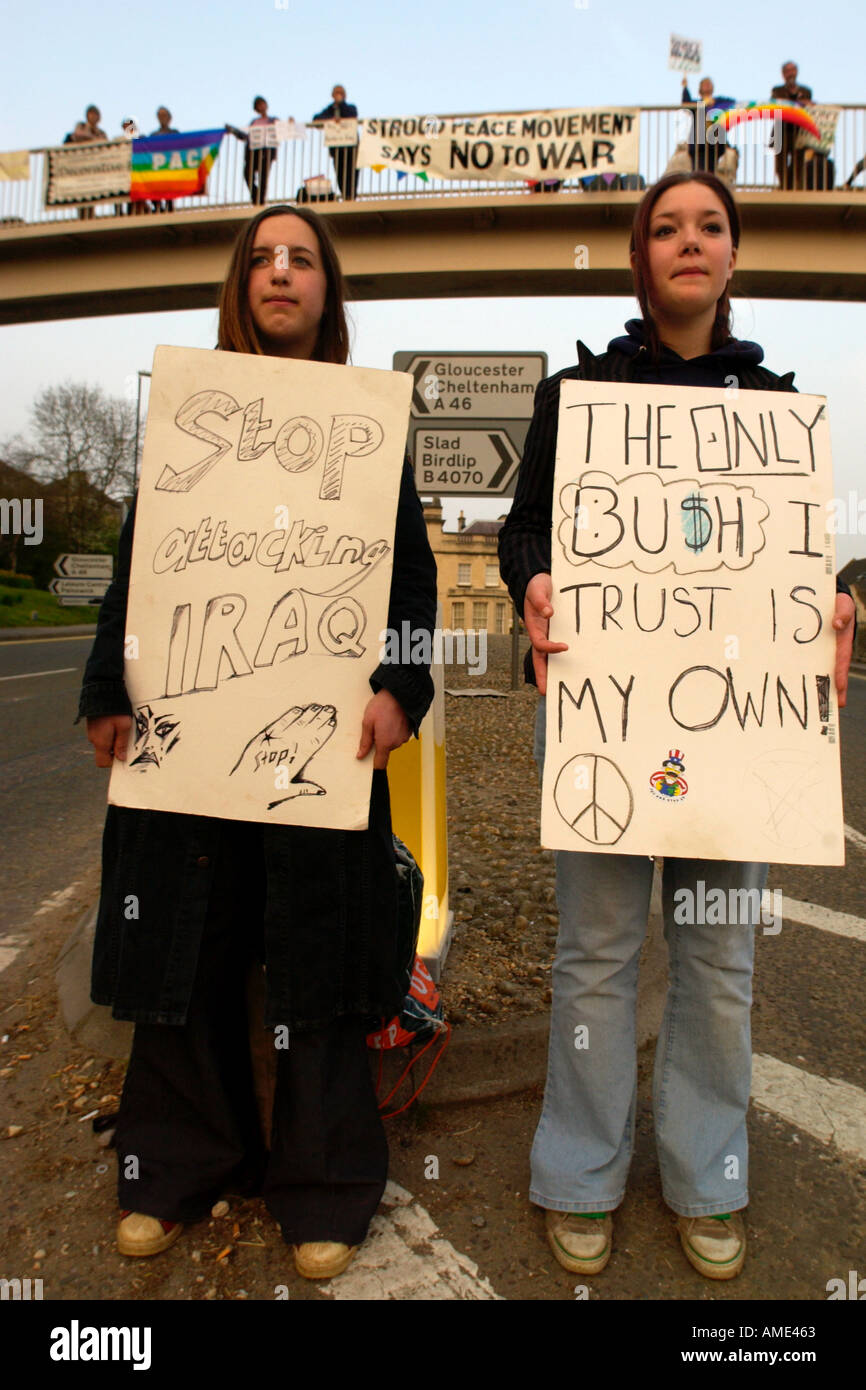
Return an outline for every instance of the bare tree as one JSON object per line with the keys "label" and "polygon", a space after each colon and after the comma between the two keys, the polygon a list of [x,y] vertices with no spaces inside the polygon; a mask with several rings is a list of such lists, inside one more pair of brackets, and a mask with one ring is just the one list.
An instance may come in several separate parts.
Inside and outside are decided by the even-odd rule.
{"label": "bare tree", "polygon": [[129,402],[108,396],[98,387],[69,382],[45,390],[34,400],[30,437],[13,439],[4,450],[6,458],[42,482],[52,484],[51,492],[62,513],[70,547],[87,552],[104,532],[106,523],[106,499],[116,500],[132,492],[134,475],[135,407]]}

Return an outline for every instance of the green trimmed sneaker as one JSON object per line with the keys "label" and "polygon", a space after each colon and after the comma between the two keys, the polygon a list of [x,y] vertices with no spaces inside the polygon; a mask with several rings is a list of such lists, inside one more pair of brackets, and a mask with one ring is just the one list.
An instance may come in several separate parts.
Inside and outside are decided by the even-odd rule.
{"label": "green trimmed sneaker", "polygon": [[687,1259],[698,1272],[708,1278],[718,1280],[730,1279],[739,1274],[744,1262],[746,1250],[746,1235],[742,1216],[738,1211],[719,1215],[690,1218],[679,1216],[677,1226],[682,1247]]}
{"label": "green trimmed sneaker", "polygon": [[604,1269],[610,1258],[612,1246],[612,1216],[611,1212],[595,1213],[572,1213],[549,1210],[545,1212],[545,1225],[548,1242],[558,1262],[566,1269],[574,1273],[597,1274]]}

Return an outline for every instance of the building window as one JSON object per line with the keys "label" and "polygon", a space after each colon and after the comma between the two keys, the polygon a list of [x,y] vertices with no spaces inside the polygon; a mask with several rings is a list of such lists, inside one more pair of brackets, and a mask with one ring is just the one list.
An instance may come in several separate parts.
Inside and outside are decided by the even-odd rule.
{"label": "building window", "polygon": [[486,629],[487,625],[487,602],[473,602],[473,625],[474,629],[479,630]]}
{"label": "building window", "polygon": [[463,630],[464,626],[464,610],[465,606],[463,602],[454,602],[452,605],[452,629],[458,631]]}
{"label": "building window", "polygon": [[499,583],[499,570],[497,564],[487,564],[485,567],[485,587],[498,587]]}
{"label": "building window", "polygon": [[463,585],[467,586],[471,585],[471,564],[468,562],[464,563],[458,563],[458,576],[457,581],[458,585]]}
{"label": "building window", "polygon": [[506,604],[503,602],[496,604],[495,630],[497,634],[504,634],[506,631]]}

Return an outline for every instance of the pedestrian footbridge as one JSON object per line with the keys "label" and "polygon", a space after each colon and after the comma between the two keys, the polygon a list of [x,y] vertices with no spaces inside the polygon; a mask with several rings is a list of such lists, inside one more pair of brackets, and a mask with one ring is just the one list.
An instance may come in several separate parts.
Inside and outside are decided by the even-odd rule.
{"label": "pedestrian footbridge", "polygon": [[[578,179],[566,179],[555,191],[533,192],[525,182],[469,180],[434,183],[395,175],[394,170],[363,168],[357,198],[316,203],[333,230],[354,300],[495,296],[629,295],[628,234],[639,190],[586,191]],[[127,216],[133,204],[104,203],[80,218],[75,208],[47,209],[41,205],[44,152],[29,152],[30,176],[18,184],[0,181],[0,323],[10,324],[70,318],[215,306],[235,236],[252,211],[242,182],[239,141],[225,141],[203,197],[177,199],[169,211],[150,211],[151,204],[136,205],[145,215]],[[854,183],[819,191],[776,189],[773,160],[764,146],[744,152],[735,190],[745,228],[736,281],[742,294],[753,297],[829,300],[866,300],[866,187],[855,156],[866,152],[866,109],[844,108],[836,150],[837,184],[849,172]],[[321,131],[309,131],[307,139],[291,141],[277,159],[267,188],[269,202],[293,202],[307,174],[330,170],[330,152],[321,145]],[[640,111],[640,177],[647,185],[662,174],[676,139],[677,108],[653,108]]]}

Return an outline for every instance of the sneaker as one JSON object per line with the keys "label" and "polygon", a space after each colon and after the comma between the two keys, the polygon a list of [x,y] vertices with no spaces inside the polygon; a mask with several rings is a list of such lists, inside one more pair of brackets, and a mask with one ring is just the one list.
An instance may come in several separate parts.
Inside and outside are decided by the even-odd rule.
{"label": "sneaker", "polygon": [[117,1229],[117,1246],[120,1253],[129,1256],[148,1256],[160,1253],[171,1246],[183,1231],[183,1223],[163,1220],[144,1214],[123,1211]]}
{"label": "sneaker", "polygon": [[586,1274],[597,1274],[604,1269],[610,1257],[612,1246],[612,1216],[610,1212],[598,1213],[571,1213],[547,1210],[545,1216],[545,1225],[548,1242],[558,1262],[569,1271]]}
{"label": "sneaker", "polygon": [[303,1277],[309,1279],[327,1279],[335,1277],[345,1271],[359,1247],[350,1247],[344,1244],[332,1242],[310,1242],[294,1247],[296,1271]]}
{"label": "sneaker", "polygon": [[742,1270],[746,1249],[746,1235],[742,1216],[738,1211],[719,1215],[688,1218],[679,1216],[677,1225],[683,1250],[688,1260],[699,1273],[710,1279],[723,1280],[735,1277]]}

